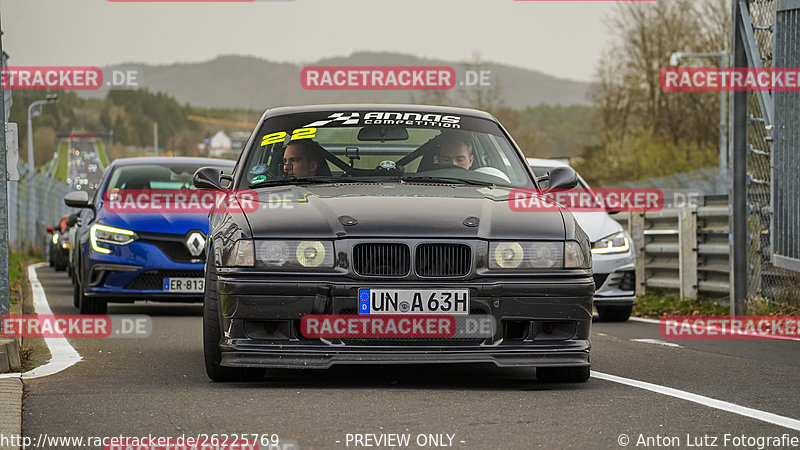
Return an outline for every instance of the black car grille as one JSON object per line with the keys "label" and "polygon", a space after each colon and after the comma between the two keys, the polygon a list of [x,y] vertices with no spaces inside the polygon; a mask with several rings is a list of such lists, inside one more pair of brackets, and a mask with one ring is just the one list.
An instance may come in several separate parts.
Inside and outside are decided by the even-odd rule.
{"label": "black car grille", "polygon": [[605,282],[609,275],[610,274],[595,274],[593,275],[596,288],[596,289],[600,289]]}
{"label": "black car grille", "polygon": [[411,260],[409,247],[405,244],[387,243],[368,243],[366,244],[357,244],[353,249],[353,267],[355,272],[360,275],[367,276],[404,276],[409,273]]}
{"label": "black car grille", "polygon": [[205,260],[205,252],[196,257],[191,255],[185,243],[185,236],[173,235],[171,236],[144,236],[138,240],[139,242],[151,244],[157,246],[171,261],[185,263],[196,262]]}
{"label": "black car grille", "polygon": [[149,270],[140,274],[126,285],[124,289],[141,290],[163,290],[163,278],[183,277],[198,278],[204,277],[203,271],[162,270]]}
{"label": "black car grille", "polygon": [[428,277],[451,277],[464,276],[468,274],[470,270],[472,260],[470,247],[462,244],[422,244],[417,249],[415,262],[418,275]]}

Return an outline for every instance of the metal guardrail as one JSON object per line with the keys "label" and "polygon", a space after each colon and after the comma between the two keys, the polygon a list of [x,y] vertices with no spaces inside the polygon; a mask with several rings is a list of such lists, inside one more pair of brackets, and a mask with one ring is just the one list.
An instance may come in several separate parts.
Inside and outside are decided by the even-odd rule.
{"label": "metal guardrail", "polygon": [[40,252],[47,248],[45,245],[48,238],[46,227],[56,225],[63,216],[72,212],[63,204],[63,196],[70,191],[68,185],[53,178],[47,172],[29,172],[24,165],[20,170],[20,181],[7,182],[8,190],[9,234],[9,246],[13,251],[24,252]]}
{"label": "metal guardrail", "polygon": [[638,296],[644,294],[648,288],[678,291],[683,298],[710,297],[726,297],[730,294],[729,235],[729,218],[730,212],[727,195],[710,195],[704,197],[702,203],[675,208],[666,208],[656,212],[635,212],[619,213],[614,216],[628,231],[633,240],[634,251],[637,255],[636,275]]}

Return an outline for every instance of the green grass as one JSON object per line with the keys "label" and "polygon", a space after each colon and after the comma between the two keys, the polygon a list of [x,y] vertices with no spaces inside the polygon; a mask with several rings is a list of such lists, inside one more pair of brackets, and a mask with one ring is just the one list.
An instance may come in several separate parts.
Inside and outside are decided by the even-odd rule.
{"label": "green grass", "polygon": [[100,141],[96,141],[98,157],[104,169],[110,165],[110,158],[106,149],[105,145]]}
{"label": "green grass", "polygon": [[43,261],[40,255],[27,254],[23,253],[9,252],[9,276],[10,298],[10,304],[17,304],[21,302],[22,297],[23,269],[29,264]]}
{"label": "green grass", "polygon": [[748,315],[800,315],[800,307],[794,305],[775,302],[763,298],[761,299],[754,299],[746,301],[745,309]]}
{"label": "green grass", "polygon": [[651,318],[660,318],[667,315],[727,315],[731,312],[729,306],[721,305],[714,301],[701,299],[682,301],[678,295],[674,294],[649,293],[638,298],[634,307],[633,315],[640,317]]}
{"label": "green grass", "polygon": [[10,303],[15,304],[19,303],[21,299],[22,288],[21,284],[22,282],[22,271],[23,265],[28,256],[23,254],[11,252],[9,255],[9,283],[11,296],[10,297]]}
{"label": "green grass", "polygon": [[63,182],[66,182],[67,177],[68,163],[69,158],[68,149],[68,144],[65,140],[59,143],[58,150],[58,164],[55,170],[54,178]]}

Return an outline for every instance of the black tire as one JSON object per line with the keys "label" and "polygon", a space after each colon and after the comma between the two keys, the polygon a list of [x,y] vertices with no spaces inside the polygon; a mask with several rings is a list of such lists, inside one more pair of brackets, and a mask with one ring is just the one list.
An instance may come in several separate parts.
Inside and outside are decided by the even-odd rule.
{"label": "black tire", "polygon": [[72,281],[73,285],[73,304],[75,308],[79,308],[80,306],[80,300],[82,295],[82,291],[80,286],[74,276],[73,277]]}
{"label": "black tire", "polygon": [[557,382],[571,383],[584,382],[588,380],[590,376],[590,366],[584,367],[541,367],[536,369],[536,376],[538,381],[543,382]]}
{"label": "black tire", "polygon": [[66,263],[59,263],[57,260],[54,264],[54,268],[56,272],[66,271],[67,267]]}
{"label": "black tire", "polygon": [[80,285],[76,282],[74,285],[73,302],[79,310],[79,314],[106,314],[107,310],[107,302],[99,299],[88,298],[84,293]]}
{"label": "black tire", "polygon": [[606,322],[623,322],[628,320],[632,313],[633,305],[624,305],[622,306],[597,306],[598,315],[601,321]]}
{"label": "black tire", "polygon": [[203,331],[204,357],[207,376],[213,381],[218,382],[249,381],[255,381],[263,378],[266,371],[260,368],[249,368],[227,367],[221,365],[222,353],[219,344],[221,339],[220,324],[220,317],[218,309],[217,278],[213,258],[209,257],[206,266],[203,318]]}

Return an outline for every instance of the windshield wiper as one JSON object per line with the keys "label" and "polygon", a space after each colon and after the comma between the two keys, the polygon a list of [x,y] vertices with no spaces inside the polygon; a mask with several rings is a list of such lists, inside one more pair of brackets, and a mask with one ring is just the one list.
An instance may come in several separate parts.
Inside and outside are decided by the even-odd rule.
{"label": "windshield wiper", "polygon": [[464,184],[482,186],[494,187],[495,183],[490,182],[450,177],[418,176],[408,176],[404,177],[400,177],[399,180],[405,182],[412,182],[416,181],[425,182],[443,183],[448,184]]}
{"label": "windshield wiper", "polygon": [[282,179],[266,180],[248,185],[251,188],[273,186],[295,185],[318,184],[354,183],[358,183],[373,180],[351,177],[316,176],[313,177],[288,178]]}

